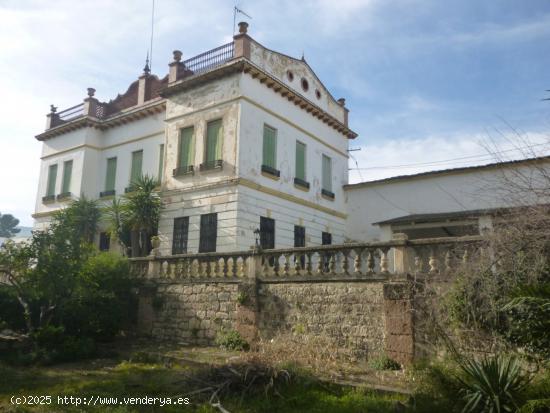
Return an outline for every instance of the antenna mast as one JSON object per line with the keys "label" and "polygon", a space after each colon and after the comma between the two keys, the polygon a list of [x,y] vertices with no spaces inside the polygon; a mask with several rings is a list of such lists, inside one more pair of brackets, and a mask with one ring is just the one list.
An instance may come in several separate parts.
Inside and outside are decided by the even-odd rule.
{"label": "antenna mast", "polygon": [[154,22],[155,4],[155,0],[152,0],[151,22],[151,27],[150,46],[148,55],[149,57],[149,67],[152,72],[153,56],[153,44],[154,26]]}
{"label": "antenna mast", "polygon": [[232,35],[234,35],[236,30],[236,17],[237,13],[243,14],[245,16],[251,19],[253,18],[240,9],[236,7],[236,4],[234,7],[233,29]]}

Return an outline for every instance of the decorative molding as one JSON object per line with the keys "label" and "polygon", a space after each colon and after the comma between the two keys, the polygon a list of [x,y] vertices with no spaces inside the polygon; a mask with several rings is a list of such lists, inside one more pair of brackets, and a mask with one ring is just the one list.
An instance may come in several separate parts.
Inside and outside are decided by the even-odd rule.
{"label": "decorative molding", "polygon": [[83,148],[88,148],[100,151],[106,150],[132,143],[136,142],[156,136],[164,133],[164,130],[152,133],[120,143],[107,146],[103,147],[98,147],[93,145],[87,144],[83,144],[73,147],[51,154],[40,157],[43,160],[63,154],[69,152]]}
{"label": "decorative molding", "polygon": [[340,212],[330,208],[324,207],[313,202],[305,200],[278,190],[272,189],[244,178],[239,178],[238,184],[242,185],[249,188],[292,202],[335,216],[343,219],[347,219],[347,214]]}

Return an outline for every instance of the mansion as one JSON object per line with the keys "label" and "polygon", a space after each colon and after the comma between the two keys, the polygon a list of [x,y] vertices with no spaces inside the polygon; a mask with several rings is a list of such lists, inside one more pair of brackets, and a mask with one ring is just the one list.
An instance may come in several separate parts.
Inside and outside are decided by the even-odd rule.
{"label": "mansion", "polygon": [[[143,174],[158,178],[163,205],[159,226],[160,255],[206,252],[244,251],[254,245],[257,231],[264,249],[340,244],[350,241],[389,240],[395,232],[405,232],[409,238],[473,235],[490,226],[493,211],[508,206],[495,191],[494,197],[481,197],[484,186],[503,171],[529,168],[530,162],[549,161],[544,158],[433,172],[349,185],[348,180],[348,143],[358,136],[350,127],[345,99],[333,97],[305,60],[291,57],[264,47],[249,36],[246,23],[240,23],[232,42],[188,59],[176,49],[164,78],[151,74],[147,65],[142,75],[123,94],[108,102],[99,102],[92,87],[81,104],[59,112],[52,104],[45,131],[35,137],[43,144],[40,177],[34,217],[36,229],[47,225],[53,213],[81,195],[107,203],[131,190],[131,182]],[[102,249],[113,248],[106,233],[100,233],[97,240]]]}

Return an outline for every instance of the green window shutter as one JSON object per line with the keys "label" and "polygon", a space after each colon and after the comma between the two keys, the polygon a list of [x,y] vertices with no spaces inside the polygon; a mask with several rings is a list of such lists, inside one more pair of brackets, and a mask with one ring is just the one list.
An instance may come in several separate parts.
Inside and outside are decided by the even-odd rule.
{"label": "green window shutter", "polygon": [[162,182],[163,173],[164,163],[164,144],[160,144],[159,149],[159,164],[158,177],[158,181],[159,183]]}
{"label": "green window shutter", "polygon": [[298,178],[305,181],[306,179],[305,167],[306,157],[306,145],[301,142],[296,141],[296,166],[295,164],[296,170],[296,178]]}
{"label": "green window shutter", "polygon": [[264,124],[263,141],[263,153],[262,164],[270,167],[276,169],[276,129],[270,127]]}
{"label": "green window shutter", "polygon": [[66,193],[70,192],[70,187],[72,172],[73,162],[74,161],[71,160],[64,162],[63,176],[62,187],[61,193]]}
{"label": "green window shutter", "polygon": [[207,131],[206,154],[206,162],[212,162],[216,160],[222,159],[221,151],[222,141],[221,137],[222,131],[222,123],[221,119],[207,123]]}
{"label": "green window shutter", "polygon": [[47,187],[47,196],[55,195],[55,190],[57,174],[57,164],[55,164],[49,166],[48,176]]}
{"label": "green window shutter", "polygon": [[132,152],[132,159],[131,170],[130,183],[133,183],[138,181],[142,174],[142,169],[143,151],[142,150],[138,151]]}
{"label": "green window shutter", "polygon": [[179,163],[179,167],[185,168],[193,164],[193,147],[192,149],[194,128],[190,127],[182,130],[180,136],[180,144]]}
{"label": "green window shutter", "polygon": [[325,155],[323,155],[322,160],[322,189],[329,190],[327,191],[332,191],[332,177],[331,158]]}
{"label": "green window shutter", "polygon": [[115,157],[107,159],[107,167],[105,185],[105,189],[106,191],[110,191],[115,190],[116,169],[117,165],[117,159],[118,158]]}

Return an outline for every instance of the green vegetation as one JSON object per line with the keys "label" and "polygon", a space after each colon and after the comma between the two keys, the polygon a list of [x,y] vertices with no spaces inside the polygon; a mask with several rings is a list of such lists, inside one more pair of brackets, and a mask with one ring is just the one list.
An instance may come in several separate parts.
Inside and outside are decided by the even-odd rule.
{"label": "green vegetation", "polygon": [[226,350],[235,350],[239,351],[248,350],[249,345],[243,338],[240,333],[235,330],[228,330],[222,329],[218,334],[215,341],[217,345]]}
{"label": "green vegetation", "polygon": [[368,365],[371,369],[383,371],[381,370],[400,370],[401,368],[400,364],[394,360],[388,357],[388,356],[384,354],[373,358],[369,360]]}
{"label": "green vegetation", "polygon": [[14,215],[8,214],[0,214],[0,237],[10,238],[20,232],[20,228],[16,228],[20,221],[13,216]]}

